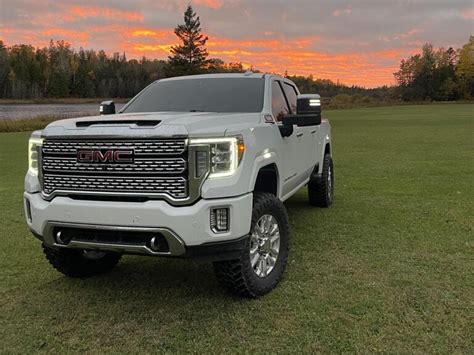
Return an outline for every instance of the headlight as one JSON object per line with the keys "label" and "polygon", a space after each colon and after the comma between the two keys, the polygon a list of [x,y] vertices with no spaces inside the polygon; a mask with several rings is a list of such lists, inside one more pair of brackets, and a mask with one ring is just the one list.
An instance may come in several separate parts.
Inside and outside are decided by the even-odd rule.
{"label": "headlight", "polygon": [[196,161],[196,176],[202,176],[203,172],[202,169],[207,169],[207,164],[203,163],[206,159],[209,163],[210,171],[209,178],[225,177],[233,175],[237,169],[245,151],[245,146],[242,137],[238,136],[239,137],[218,138],[198,139],[190,139],[190,145],[204,145],[209,146],[209,152],[210,156],[205,156],[202,151],[197,152]]}
{"label": "headlight", "polygon": [[39,158],[38,156],[43,142],[42,138],[35,137],[31,137],[29,141],[28,156],[28,169],[30,173],[34,175],[38,175],[38,162]]}

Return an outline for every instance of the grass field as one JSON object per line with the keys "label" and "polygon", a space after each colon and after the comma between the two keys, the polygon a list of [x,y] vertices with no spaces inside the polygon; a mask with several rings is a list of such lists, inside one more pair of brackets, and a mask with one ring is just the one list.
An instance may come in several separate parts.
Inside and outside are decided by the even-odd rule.
{"label": "grass field", "polygon": [[0,133],[0,219],[1,223],[0,274],[0,352],[68,352],[77,351],[100,352],[182,351],[191,352],[315,352],[474,353],[474,237],[473,231],[474,105],[436,105],[432,106],[409,106],[333,111],[327,112],[333,127],[336,182],[336,199],[332,208],[325,210],[308,207],[305,188],[287,202],[292,231],[292,248],[287,271],[279,287],[269,295],[259,300],[244,300],[230,297],[217,286],[209,263],[134,257],[127,257],[110,273],[86,280],[67,279],[50,268],[42,254],[39,242],[28,234],[22,211],[22,186],[26,163],[27,133]]}

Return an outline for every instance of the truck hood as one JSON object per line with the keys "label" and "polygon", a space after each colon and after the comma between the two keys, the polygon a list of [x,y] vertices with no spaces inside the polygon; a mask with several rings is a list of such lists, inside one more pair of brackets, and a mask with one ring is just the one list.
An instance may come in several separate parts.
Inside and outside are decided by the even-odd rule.
{"label": "truck hood", "polygon": [[56,121],[48,125],[42,132],[42,136],[46,137],[71,136],[90,136],[123,137],[137,136],[144,137],[175,137],[179,136],[202,137],[213,137],[224,136],[227,130],[243,129],[252,127],[260,121],[260,113],[244,113],[178,112],[161,112],[156,113],[144,113],[118,114],[103,116],[96,116],[68,119]]}

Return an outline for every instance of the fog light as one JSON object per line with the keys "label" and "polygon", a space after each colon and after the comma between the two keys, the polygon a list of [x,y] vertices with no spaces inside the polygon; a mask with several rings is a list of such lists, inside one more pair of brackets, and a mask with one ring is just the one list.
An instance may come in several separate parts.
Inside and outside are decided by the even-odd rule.
{"label": "fog light", "polygon": [[215,209],[211,209],[210,219],[210,223],[211,229],[214,233],[219,233],[228,232],[229,230],[229,208],[213,208]]}
{"label": "fog light", "polygon": [[55,234],[55,238],[58,244],[64,245],[68,245],[72,240],[72,236],[71,233],[67,233],[67,231],[60,230],[56,230]]}

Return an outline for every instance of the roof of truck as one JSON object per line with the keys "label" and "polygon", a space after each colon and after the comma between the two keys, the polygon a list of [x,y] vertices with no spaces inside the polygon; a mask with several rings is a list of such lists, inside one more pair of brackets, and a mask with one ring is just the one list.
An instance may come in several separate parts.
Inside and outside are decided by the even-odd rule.
{"label": "roof of truck", "polygon": [[226,73],[208,74],[204,74],[184,76],[161,79],[158,81],[182,80],[191,79],[197,79],[220,78],[265,78],[265,76],[277,76],[264,73],[256,73],[248,71],[244,73]]}

